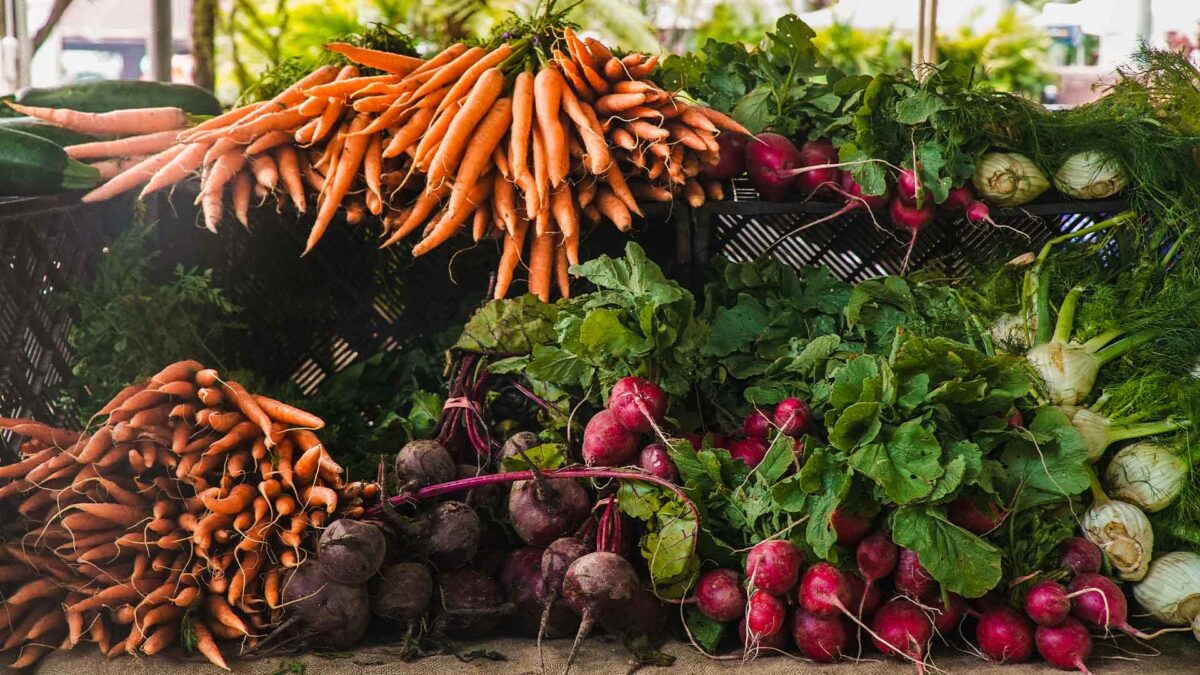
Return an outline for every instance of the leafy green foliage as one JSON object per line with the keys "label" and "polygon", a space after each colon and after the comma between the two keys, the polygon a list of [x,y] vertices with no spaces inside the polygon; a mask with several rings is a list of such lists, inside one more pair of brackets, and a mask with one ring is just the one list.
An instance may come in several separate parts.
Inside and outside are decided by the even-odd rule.
{"label": "leafy green foliage", "polygon": [[635,481],[622,481],[618,491],[618,506],[623,513],[644,522],[646,530],[640,541],[640,551],[647,564],[654,592],[663,598],[681,598],[693,587],[700,570],[700,561],[696,553],[700,525],[691,509],[678,496],[654,484]]}

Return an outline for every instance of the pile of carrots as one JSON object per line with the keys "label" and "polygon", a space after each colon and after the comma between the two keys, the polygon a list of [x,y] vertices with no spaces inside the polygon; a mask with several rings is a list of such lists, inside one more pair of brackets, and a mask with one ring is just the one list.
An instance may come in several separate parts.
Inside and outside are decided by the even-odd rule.
{"label": "pile of carrots", "polygon": [[24,460],[0,468],[0,509],[21,514],[0,549],[0,652],[11,653],[10,668],[27,667],[55,648],[69,649],[84,641],[95,642],[106,655],[156,653],[184,638],[215,665],[226,667],[217,641],[230,639],[247,649],[279,623],[285,573],[313,553],[313,541],[323,526],[337,517],[361,515],[364,503],[379,492],[376,484],[348,483],[313,432],[324,424],[312,414],[249,392],[195,361],[175,362],[147,381],[126,388],[95,416],[96,424],[82,435],[26,420],[0,418],[0,427],[26,439],[20,449]]}
{"label": "pile of carrots", "polygon": [[351,64],[318,68],[271,99],[240,107],[184,130],[172,125],[180,118],[156,111],[165,120],[150,133],[137,132],[146,110],[93,114],[23,108],[22,112],[84,132],[103,125],[107,133],[139,133],[129,138],[67,148],[75,159],[135,162],[83,198],[87,201],[105,200],[144,184],[143,196],[199,173],[206,226],[216,231],[228,192],[236,217],[246,225],[251,204],[273,198],[305,213],[314,193],[316,214],[304,252],[315,247],[340,209],[350,224],[362,222],[368,214],[381,218],[384,247],[421,231],[412,253],[420,256],[465,231],[476,242],[491,236],[503,242],[494,295],[505,298],[520,264],[528,268],[529,290],[548,302],[554,285],[563,297],[569,294],[568,265],[578,263],[582,228],[606,220],[626,232],[645,202],[669,201],[681,194],[692,207],[723,196],[720,183],[703,179],[701,168],[719,160],[717,133],[746,130],[722,113],[688,103],[647,80],[658,60],[638,53],[618,57],[596,39],[581,39],[567,26],[543,34],[497,42],[488,48],[454,44],[428,60],[338,42],[326,46]]}

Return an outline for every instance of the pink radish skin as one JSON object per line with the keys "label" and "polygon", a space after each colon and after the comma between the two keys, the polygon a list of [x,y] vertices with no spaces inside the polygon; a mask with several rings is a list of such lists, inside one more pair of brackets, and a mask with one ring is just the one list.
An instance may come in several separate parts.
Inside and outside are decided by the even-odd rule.
{"label": "pink radish skin", "polygon": [[790,140],[783,136],[772,133],[763,133],[752,139],[746,146],[745,163],[747,172],[756,189],[765,200],[778,202],[787,200],[793,194],[793,179],[790,171],[801,165],[800,152]]}
{"label": "pink radish skin", "polygon": [[1008,419],[1009,426],[1013,428],[1024,428],[1024,420],[1023,415],[1019,409],[1014,408],[1012,415]]}
{"label": "pink radish skin", "polygon": [[885,654],[905,657],[915,662],[918,675],[925,675],[924,658],[933,634],[933,626],[925,612],[911,601],[904,598],[898,598],[888,602],[878,609],[872,619],[873,641],[877,649]]}
{"label": "pink radish skin", "polygon": [[861,185],[854,179],[852,172],[847,171],[842,173],[841,189],[849,207],[853,210],[860,209],[866,209],[872,211],[882,211],[888,207],[891,197],[891,190],[889,185],[883,195],[864,195]]}
{"label": "pink radish skin", "polygon": [[820,616],[799,608],[793,613],[791,628],[793,641],[803,657],[819,663],[831,663],[837,661],[847,649],[851,640],[852,630],[842,616]]}
{"label": "pink radish skin", "polygon": [[824,167],[803,172],[795,175],[795,185],[802,197],[809,197],[830,191],[830,185],[835,186],[840,182],[840,172],[838,168],[826,165],[836,164],[839,160],[838,154],[831,141],[827,139],[818,139],[804,143],[799,150],[801,167],[809,167],[820,166]]}
{"label": "pink radish skin", "polygon": [[887,577],[892,574],[897,565],[899,549],[886,532],[878,529],[861,540],[856,549],[856,561],[858,569],[864,581],[866,588],[859,603],[858,612],[859,616],[867,616],[872,613],[866,609],[866,602],[873,589],[877,589],[876,581]]}
{"label": "pink radish skin", "polygon": [[613,467],[631,464],[637,456],[639,443],[638,436],[621,425],[612,410],[602,410],[592,417],[585,428],[582,452],[585,463],[589,466]]}
{"label": "pink radish skin", "polygon": [[994,530],[1004,521],[1004,515],[999,508],[992,500],[987,500],[981,508],[978,500],[972,499],[965,496],[959,496],[947,506],[947,514],[951,522],[975,534],[985,534]]}
{"label": "pink radish skin", "polygon": [[1003,607],[984,613],[979,620],[976,633],[977,644],[986,657],[994,663],[1017,663],[1025,661],[1031,656],[1034,648],[1034,630],[1032,624],[1018,612],[1009,607]]}
{"label": "pink radish skin", "polygon": [[[762,635],[754,636],[747,633],[746,628],[746,621],[743,617],[737,624],[737,632],[739,640],[743,646],[745,652],[754,654],[756,657],[773,655],[786,649],[786,633],[782,630],[772,635],[766,636]],[[756,640],[750,640],[755,637],[759,638]]]}
{"label": "pink radish skin", "polygon": [[834,510],[831,519],[837,538],[838,545],[849,548],[857,545],[871,530],[873,524],[870,519],[843,509],[839,508]]}
{"label": "pink radish skin", "polygon": [[608,402],[608,408],[621,426],[633,433],[650,433],[655,425],[662,424],[669,401],[664,391],[655,383],[640,377],[624,377],[613,386]]}
{"label": "pink radish skin", "polygon": [[1054,626],[1062,623],[1069,616],[1071,608],[1071,601],[1065,588],[1058,582],[1048,579],[1037,582],[1027,593],[1023,606],[1026,613],[1036,624],[1043,626]]}
{"label": "pink radish skin", "polygon": [[892,199],[889,209],[889,214],[895,226],[899,229],[909,233],[910,238],[902,264],[902,270],[906,270],[920,232],[932,223],[934,218],[934,208],[927,200],[921,208],[907,203],[901,198]]}
{"label": "pink radish skin", "polygon": [[990,209],[986,204],[980,201],[971,201],[966,207],[964,211],[965,216],[969,223],[976,225],[987,224],[994,224],[994,222],[990,217]]}
{"label": "pink radish skin", "polygon": [[1057,668],[1064,670],[1076,670],[1091,675],[1085,664],[1091,653],[1092,641],[1087,629],[1077,620],[1069,618],[1057,626],[1041,626],[1036,630],[1035,637],[1037,650],[1046,661]]}
{"label": "pink radish skin", "polygon": [[655,443],[646,446],[641,452],[639,458],[639,467],[651,474],[668,481],[677,482],[678,471],[666,447],[661,444]]}
{"label": "pink radish skin", "polygon": [[762,409],[756,408],[745,417],[742,428],[742,432],[746,438],[755,439],[766,440],[768,436],[771,425],[771,420],[768,412]]}
{"label": "pink radish skin", "polygon": [[1143,639],[1152,639],[1165,632],[1186,631],[1191,628],[1165,629],[1149,634],[1142,632],[1128,624],[1127,617],[1128,608],[1126,598],[1116,583],[1103,575],[1090,573],[1076,576],[1068,586],[1068,596],[1072,601],[1072,616],[1088,624],[1105,629],[1117,629],[1135,637]]}
{"label": "pink radish skin", "polygon": [[764,638],[773,636],[781,631],[785,618],[785,609],[783,603],[776,597],[761,591],[756,591],[749,596],[747,613],[745,620],[748,633],[758,641]]}
{"label": "pink radish skin", "polygon": [[785,595],[797,585],[802,560],[799,550],[790,542],[783,540],[765,540],[752,547],[747,556],[746,566],[748,582],[754,588],[772,595]]}
{"label": "pink radish skin", "polygon": [[810,566],[804,573],[799,584],[798,602],[804,610],[815,615],[825,617],[835,616],[841,613],[849,613],[846,608],[851,599],[852,589],[844,574],[830,563],[821,562]]}
{"label": "pink radish skin", "polygon": [[974,201],[974,194],[971,188],[967,185],[963,185],[949,190],[946,198],[938,207],[939,212],[951,215],[961,215],[965,213],[969,204]]}
{"label": "pink radish skin", "polygon": [[800,438],[806,430],[811,419],[811,410],[805,402],[797,398],[791,397],[781,401],[776,405],[773,416],[774,424],[786,435],[793,438]]}
{"label": "pink radish skin", "polygon": [[769,448],[763,440],[755,438],[748,438],[733,442],[729,448],[730,455],[734,459],[742,462],[752,468],[757,466],[763,459],[769,450]]}
{"label": "pink radish skin", "polygon": [[893,577],[895,585],[897,591],[912,598],[919,600],[927,600],[931,598],[936,589],[936,583],[921,564],[916,553],[908,548],[900,548],[897,565]]}
{"label": "pink radish skin", "polygon": [[722,132],[715,138],[719,147],[718,154],[719,159],[716,164],[704,163],[700,170],[701,175],[716,180],[727,180],[743,175],[746,170],[746,148],[752,137],[736,132]]}
{"label": "pink radish skin", "polygon": [[1083,537],[1073,537],[1064,541],[1061,547],[1062,551],[1061,564],[1077,575],[1084,574],[1094,574],[1100,571],[1102,563],[1102,553],[1098,546]]}
{"label": "pink radish skin", "polygon": [[850,588],[850,600],[849,607],[859,608],[856,614],[860,617],[872,615],[881,604],[883,600],[881,591],[878,584],[872,584],[868,586],[858,572],[849,572],[844,575]]}
{"label": "pink radish skin", "polygon": [[729,622],[742,617],[745,612],[747,601],[746,595],[737,572],[731,569],[717,569],[703,574],[698,581],[695,595],[698,610],[707,617],[719,622]]}
{"label": "pink radish skin", "polygon": [[966,615],[967,606],[962,597],[954,593],[947,593],[949,603],[945,606],[939,596],[927,604],[933,611],[932,621],[936,632],[941,635],[948,635],[955,631]]}
{"label": "pink radish skin", "polygon": [[[911,169],[904,169],[898,175],[896,181],[896,194],[898,198],[908,205],[915,206],[917,202],[918,179],[915,171]],[[930,195],[928,190],[922,188],[921,202],[923,206],[929,204],[930,200]]]}

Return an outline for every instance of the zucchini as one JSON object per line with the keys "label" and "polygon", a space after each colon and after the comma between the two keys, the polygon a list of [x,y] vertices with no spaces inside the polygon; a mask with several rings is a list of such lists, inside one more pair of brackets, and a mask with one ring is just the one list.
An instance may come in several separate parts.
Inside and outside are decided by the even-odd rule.
{"label": "zucchini", "polygon": [[23,117],[6,118],[0,119],[0,128],[20,131],[40,137],[50,141],[61,147],[91,142],[99,140],[96,136],[85,134],[62,128],[34,118],[21,116]]}
{"label": "zucchini", "polygon": [[50,141],[28,133],[6,128],[0,128],[0,194],[25,196],[51,194],[67,190],[91,188],[100,183],[99,169],[68,157],[63,149]]}
{"label": "zucchini", "polygon": [[27,88],[17,92],[11,100],[21,104],[40,107],[65,108],[84,112],[101,113],[122,109],[160,107],[177,107],[192,115],[215,115],[221,112],[221,105],[211,93],[192,85],[184,84],[126,80],[99,80],[51,88]]}

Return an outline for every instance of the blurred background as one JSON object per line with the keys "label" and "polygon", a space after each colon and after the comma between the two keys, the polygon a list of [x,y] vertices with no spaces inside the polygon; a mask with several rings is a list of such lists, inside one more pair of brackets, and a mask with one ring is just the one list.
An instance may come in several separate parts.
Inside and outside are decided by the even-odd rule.
{"label": "blurred background", "polygon": [[[1200,56],[1200,0],[1083,0],[1056,2],[1033,0],[582,0],[572,12],[581,29],[627,49],[681,52],[697,47],[710,38],[756,43],[781,14],[795,13],[819,32],[819,45],[839,69],[860,74],[894,69],[911,63],[924,7],[936,8],[936,59],[975,63],[993,86],[1049,103],[1074,104],[1095,98],[1094,84],[1105,82],[1141,41],[1185,51],[1195,62]],[[232,100],[264,70],[288,59],[315,60],[324,41],[379,21],[419,37],[430,50],[445,40],[486,35],[511,13],[528,14],[535,0],[0,0],[0,94],[26,86],[48,86],[94,79],[166,79],[214,88],[223,99]]]}

